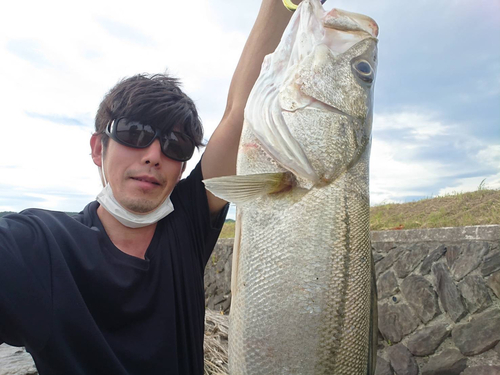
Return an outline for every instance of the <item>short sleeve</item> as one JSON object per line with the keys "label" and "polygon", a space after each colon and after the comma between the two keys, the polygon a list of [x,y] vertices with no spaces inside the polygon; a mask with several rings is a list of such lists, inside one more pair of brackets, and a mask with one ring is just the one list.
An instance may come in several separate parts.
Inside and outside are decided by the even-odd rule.
{"label": "short sleeve", "polygon": [[171,198],[175,209],[182,207],[190,217],[198,235],[200,235],[203,242],[202,256],[204,266],[208,261],[216,243],[225,220],[229,206],[229,203],[224,206],[218,214],[216,218],[212,219],[210,214],[205,186],[203,182],[203,177],[201,165],[201,160],[187,178],[180,181],[172,194]]}

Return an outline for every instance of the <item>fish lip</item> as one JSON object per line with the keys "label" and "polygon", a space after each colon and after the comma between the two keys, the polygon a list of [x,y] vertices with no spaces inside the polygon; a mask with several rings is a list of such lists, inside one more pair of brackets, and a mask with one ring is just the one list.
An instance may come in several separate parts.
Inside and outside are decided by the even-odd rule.
{"label": "fish lip", "polygon": [[130,177],[130,178],[135,180],[147,182],[157,185],[161,186],[161,184],[155,177],[146,175],[140,175],[138,176],[134,176]]}

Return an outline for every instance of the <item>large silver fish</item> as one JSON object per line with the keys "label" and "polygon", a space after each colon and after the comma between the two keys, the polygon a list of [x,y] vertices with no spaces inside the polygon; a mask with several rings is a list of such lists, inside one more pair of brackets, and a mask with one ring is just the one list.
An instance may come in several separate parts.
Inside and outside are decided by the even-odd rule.
{"label": "large silver fish", "polygon": [[325,11],[318,0],[304,0],[293,16],[276,51],[266,58],[245,110],[245,121],[239,149],[237,175],[207,180],[206,185],[215,195],[237,203],[237,223],[233,256],[232,293],[229,339],[229,370],[232,375],[315,374],[362,375],[374,373],[377,339],[376,294],[369,231],[369,195],[368,176],[374,84],[377,61],[377,25],[370,17],[338,10]]}

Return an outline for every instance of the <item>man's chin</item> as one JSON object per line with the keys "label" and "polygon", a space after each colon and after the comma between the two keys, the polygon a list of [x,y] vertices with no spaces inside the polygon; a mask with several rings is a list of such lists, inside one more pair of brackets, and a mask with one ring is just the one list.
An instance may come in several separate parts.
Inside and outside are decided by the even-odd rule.
{"label": "man's chin", "polygon": [[130,200],[123,202],[119,203],[128,211],[134,214],[141,215],[146,215],[152,212],[159,207],[160,203],[147,200]]}

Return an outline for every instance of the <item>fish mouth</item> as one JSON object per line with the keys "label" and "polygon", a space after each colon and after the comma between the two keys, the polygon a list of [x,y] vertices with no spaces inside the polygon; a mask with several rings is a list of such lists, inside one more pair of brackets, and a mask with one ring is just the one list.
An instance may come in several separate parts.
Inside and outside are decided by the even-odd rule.
{"label": "fish mouth", "polygon": [[345,11],[338,9],[332,9],[323,17],[323,24],[325,28],[351,33],[365,33],[372,37],[377,38],[379,32],[379,28],[376,22],[371,18],[361,14]]}
{"label": "fish mouth", "polygon": [[326,111],[335,113],[350,118],[352,118],[352,116],[335,107],[328,104],[320,101],[311,97],[311,102],[309,106],[311,108],[313,108]]}
{"label": "fish mouth", "polygon": [[329,112],[335,113],[339,115],[345,116],[349,118],[353,118],[353,116],[333,106],[319,100],[311,96],[300,93],[303,97],[307,98],[308,102],[307,105],[302,106],[292,109],[288,109],[282,108],[281,111],[288,112],[292,113],[306,108],[309,109],[319,110]]}

